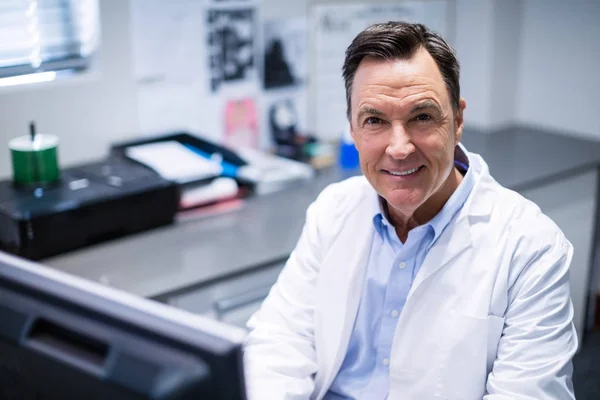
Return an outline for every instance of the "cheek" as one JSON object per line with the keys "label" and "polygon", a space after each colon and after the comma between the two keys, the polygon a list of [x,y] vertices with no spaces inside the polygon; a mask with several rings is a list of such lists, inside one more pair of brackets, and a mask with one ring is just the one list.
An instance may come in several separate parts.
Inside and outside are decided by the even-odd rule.
{"label": "cheek", "polygon": [[415,143],[417,147],[425,156],[433,166],[436,169],[444,171],[450,167],[452,163],[454,155],[454,144],[452,139],[445,132],[441,132],[434,135],[422,136],[418,143]]}
{"label": "cheek", "polygon": [[361,162],[371,164],[377,162],[385,151],[386,146],[385,142],[377,139],[377,137],[362,137],[361,140],[357,140],[355,144],[360,156]]}

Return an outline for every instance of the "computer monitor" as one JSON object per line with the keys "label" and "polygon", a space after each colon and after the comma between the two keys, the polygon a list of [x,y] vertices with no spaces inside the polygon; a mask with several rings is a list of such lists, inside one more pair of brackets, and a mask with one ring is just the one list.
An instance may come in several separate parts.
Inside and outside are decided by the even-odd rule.
{"label": "computer monitor", "polygon": [[132,295],[0,252],[0,399],[39,400],[70,399],[103,400],[157,399],[164,400],[195,399],[241,400],[246,398],[243,371],[241,344],[245,336],[244,330]]}

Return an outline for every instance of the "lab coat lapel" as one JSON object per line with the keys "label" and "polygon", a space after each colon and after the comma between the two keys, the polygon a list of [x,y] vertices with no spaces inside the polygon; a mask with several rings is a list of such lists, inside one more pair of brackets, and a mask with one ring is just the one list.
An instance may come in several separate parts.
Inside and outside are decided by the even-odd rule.
{"label": "lab coat lapel", "polygon": [[449,225],[431,248],[428,253],[419,271],[416,276],[410,291],[408,299],[419,287],[424,282],[436,272],[453,260],[457,256],[471,247],[471,238],[470,225],[466,215],[459,215],[457,220]]}
{"label": "lab coat lapel", "polygon": [[486,169],[480,169],[477,173],[479,174],[477,181],[463,208],[459,211],[454,221],[450,223],[429,251],[419,271],[416,276],[408,296],[408,301],[423,283],[440,269],[447,265],[462,253],[472,249],[472,224],[486,222],[494,206],[495,196],[495,192],[489,189],[487,180],[489,176]]}
{"label": "lab coat lapel", "polygon": [[374,229],[372,220],[373,216],[369,211],[372,198],[377,202],[375,192],[367,194],[358,206],[348,215],[343,227],[339,233],[333,246],[321,269],[320,288],[321,302],[318,302],[321,308],[320,328],[322,335],[323,343],[319,353],[323,352],[324,373],[319,399],[323,395],[333,381],[344,359],[359,306],[373,237]]}

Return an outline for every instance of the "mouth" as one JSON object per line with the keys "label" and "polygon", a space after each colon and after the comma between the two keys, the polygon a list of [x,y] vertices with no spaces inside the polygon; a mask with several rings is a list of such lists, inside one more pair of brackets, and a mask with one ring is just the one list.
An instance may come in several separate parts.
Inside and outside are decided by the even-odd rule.
{"label": "mouth", "polygon": [[415,175],[419,172],[424,168],[424,166],[421,166],[417,167],[405,170],[396,170],[392,171],[388,170],[381,170],[387,174],[394,176],[403,177],[407,177]]}

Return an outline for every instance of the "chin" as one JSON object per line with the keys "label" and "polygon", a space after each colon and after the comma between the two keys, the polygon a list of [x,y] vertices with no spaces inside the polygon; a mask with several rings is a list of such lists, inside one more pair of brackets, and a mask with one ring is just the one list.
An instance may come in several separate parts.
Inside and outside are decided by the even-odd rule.
{"label": "chin", "polygon": [[422,191],[413,189],[408,190],[406,189],[398,189],[394,190],[387,190],[383,196],[391,207],[401,211],[414,212],[424,201],[424,197]]}

